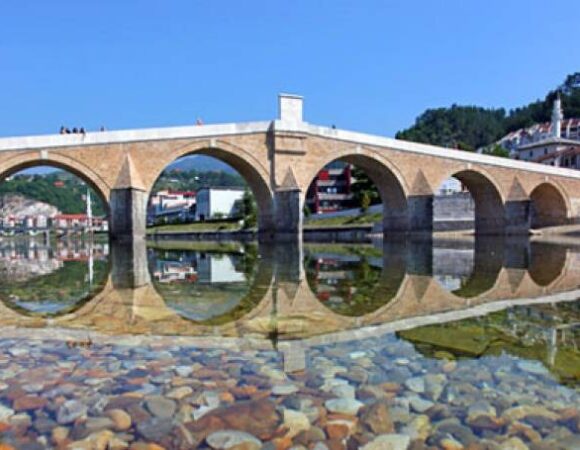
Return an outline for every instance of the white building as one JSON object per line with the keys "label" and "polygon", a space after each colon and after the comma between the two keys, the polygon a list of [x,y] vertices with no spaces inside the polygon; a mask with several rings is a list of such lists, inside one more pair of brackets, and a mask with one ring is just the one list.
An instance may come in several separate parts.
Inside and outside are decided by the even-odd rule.
{"label": "white building", "polygon": [[220,217],[225,218],[237,216],[236,202],[243,198],[244,192],[244,188],[226,187],[212,187],[210,188],[202,188],[197,193],[197,198],[195,219],[201,221]]}
{"label": "white building", "polygon": [[204,283],[216,284],[219,283],[237,283],[246,281],[246,277],[244,273],[236,269],[233,256],[228,254],[221,255],[213,254],[209,254],[207,255],[201,255],[198,261],[198,266],[199,282]]}
{"label": "white building", "polygon": [[580,161],[578,156],[580,152],[580,119],[564,119],[559,96],[554,102],[551,123],[537,124],[525,130],[519,130],[508,135],[500,140],[499,144],[510,150],[510,157],[519,160],[532,161],[560,167],[580,168]]}
{"label": "white building", "polygon": [[444,181],[441,185],[436,195],[450,195],[459,192],[461,192],[464,188],[462,184],[458,179],[451,177]]}
{"label": "white building", "polygon": [[153,223],[160,219],[165,218],[169,220],[177,219],[181,221],[186,221],[191,219],[195,215],[196,193],[192,191],[177,191],[163,190],[155,193],[151,196],[148,207],[148,223]]}

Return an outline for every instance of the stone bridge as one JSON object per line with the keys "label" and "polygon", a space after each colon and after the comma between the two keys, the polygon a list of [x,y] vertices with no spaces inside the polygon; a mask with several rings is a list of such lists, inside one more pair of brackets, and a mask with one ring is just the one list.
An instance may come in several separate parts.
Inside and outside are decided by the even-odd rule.
{"label": "stone bridge", "polygon": [[185,155],[204,154],[217,158],[231,165],[244,177],[255,194],[259,207],[259,230],[262,236],[298,235],[302,228],[302,208],[308,187],[316,175],[326,164],[338,159],[354,164],[366,171],[377,186],[384,204],[383,225],[384,232],[431,232],[433,228],[433,194],[445,179],[454,176],[467,186],[475,200],[476,232],[491,234],[527,234],[531,228],[577,223],[580,217],[580,173],[572,170],[478,154],[313,125],[303,121],[301,97],[288,95],[279,95],[279,118],[275,121],[100,132],[79,134],[0,138],[0,177],[5,177],[22,169],[39,165],[47,165],[65,169],[81,177],[98,191],[110,209],[112,237],[144,237],[146,218],[146,202],[156,180],[168,164]]}

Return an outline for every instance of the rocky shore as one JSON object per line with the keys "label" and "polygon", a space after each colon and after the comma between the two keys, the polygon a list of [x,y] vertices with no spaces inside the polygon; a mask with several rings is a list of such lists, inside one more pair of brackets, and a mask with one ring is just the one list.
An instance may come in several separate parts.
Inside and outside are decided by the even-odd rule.
{"label": "rocky shore", "polygon": [[48,340],[6,339],[0,340],[0,446],[1,450],[72,449],[293,449],[447,449],[549,450],[580,448],[580,391],[558,384],[540,362],[504,356],[454,360],[451,355],[440,352],[435,359],[424,357],[409,343],[392,336],[313,348],[307,353],[308,367],[304,372],[283,373],[281,357],[277,351],[237,351],[226,349],[209,350],[175,344],[109,345]]}

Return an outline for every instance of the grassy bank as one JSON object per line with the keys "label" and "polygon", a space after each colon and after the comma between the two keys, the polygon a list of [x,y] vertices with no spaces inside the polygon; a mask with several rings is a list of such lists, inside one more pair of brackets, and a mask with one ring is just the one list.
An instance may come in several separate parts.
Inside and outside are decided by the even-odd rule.
{"label": "grassy bank", "polygon": [[152,241],[151,240],[147,242],[147,247],[157,250],[164,250],[168,251],[175,250],[181,251],[186,250],[204,252],[215,252],[238,253],[244,249],[244,245],[239,242],[222,242],[208,241],[174,240]]}
{"label": "grassy bank", "polygon": [[[181,233],[211,232],[222,231],[236,231],[241,229],[238,222],[226,221],[212,221],[210,222],[200,222],[185,224],[175,224],[154,226],[147,229],[147,234],[154,234],[158,233],[162,234]],[[364,214],[357,216],[338,217],[314,219],[310,218],[305,220],[304,226],[308,229],[330,227],[353,226],[371,225],[382,220],[382,214],[378,213],[372,214]]]}
{"label": "grassy bank", "polygon": [[364,214],[356,216],[333,217],[327,218],[307,218],[304,223],[304,226],[308,228],[327,227],[332,227],[366,225],[371,225],[382,220],[382,213],[373,213],[371,214]]}
{"label": "grassy bank", "polygon": [[172,233],[186,233],[190,232],[193,233],[207,231],[213,232],[220,231],[233,231],[241,229],[239,223],[228,221],[230,222],[223,221],[225,222],[201,222],[185,224],[178,224],[154,226],[147,229],[147,234],[165,233],[163,234]]}

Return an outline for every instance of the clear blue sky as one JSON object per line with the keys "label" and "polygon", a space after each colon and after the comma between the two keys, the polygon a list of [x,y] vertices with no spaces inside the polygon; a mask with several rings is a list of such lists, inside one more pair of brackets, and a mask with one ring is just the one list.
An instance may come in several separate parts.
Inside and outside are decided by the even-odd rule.
{"label": "clear blue sky", "polygon": [[411,125],[423,109],[454,104],[514,107],[535,100],[560,83],[568,73],[580,70],[578,43],[580,0],[540,0],[330,1],[303,0],[283,1],[105,0],[90,2],[69,1],[21,0],[0,2],[0,136],[55,133],[61,124],[96,129],[102,124],[112,129],[192,124],[200,116],[206,123],[273,119],[277,112],[277,92],[297,93],[305,96],[305,117],[308,122],[386,135]]}

